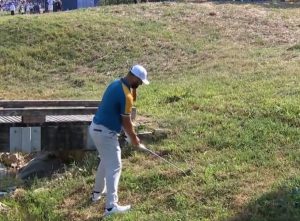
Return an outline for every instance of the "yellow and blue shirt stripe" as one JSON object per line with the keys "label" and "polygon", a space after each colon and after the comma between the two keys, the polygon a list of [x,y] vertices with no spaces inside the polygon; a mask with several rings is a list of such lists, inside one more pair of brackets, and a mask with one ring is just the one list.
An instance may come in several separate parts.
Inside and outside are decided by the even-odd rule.
{"label": "yellow and blue shirt stripe", "polygon": [[132,110],[133,102],[133,97],[131,91],[130,86],[126,80],[122,78],[114,81],[108,86],[104,93],[101,101],[93,120],[94,124],[102,125],[115,132],[120,133],[122,126],[122,115],[130,115]]}

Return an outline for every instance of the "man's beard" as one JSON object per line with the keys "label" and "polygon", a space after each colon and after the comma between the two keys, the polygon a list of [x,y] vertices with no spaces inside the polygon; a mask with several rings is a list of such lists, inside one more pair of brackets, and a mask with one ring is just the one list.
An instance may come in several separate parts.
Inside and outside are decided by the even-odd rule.
{"label": "man's beard", "polygon": [[139,84],[134,84],[131,86],[133,89],[137,89],[139,86]]}

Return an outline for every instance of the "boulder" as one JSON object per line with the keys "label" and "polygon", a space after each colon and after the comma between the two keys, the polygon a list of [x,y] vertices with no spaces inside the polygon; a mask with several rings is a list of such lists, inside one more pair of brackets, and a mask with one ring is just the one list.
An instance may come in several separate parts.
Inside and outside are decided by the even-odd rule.
{"label": "boulder", "polygon": [[55,154],[51,153],[47,153],[45,152],[31,160],[28,164],[21,169],[17,175],[19,178],[24,180],[28,179],[32,179],[36,177],[39,178],[47,177],[51,177],[52,174],[61,170],[64,168],[64,164],[61,159],[56,156]]}
{"label": "boulder", "polygon": [[9,207],[6,205],[0,202],[0,213],[7,213],[9,211]]}
{"label": "boulder", "polygon": [[23,156],[18,153],[2,153],[0,156],[0,162],[6,166],[8,167],[12,167],[16,168],[24,162],[24,160]]}

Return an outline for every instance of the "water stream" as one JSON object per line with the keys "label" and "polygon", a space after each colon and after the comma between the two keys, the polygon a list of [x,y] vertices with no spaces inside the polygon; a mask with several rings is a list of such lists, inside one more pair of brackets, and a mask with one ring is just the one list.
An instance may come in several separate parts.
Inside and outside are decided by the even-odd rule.
{"label": "water stream", "polygon": [[13,169],[7,169],[4,165],[0,163],[0,197],[2,197],[13,191],[14,191],[16,184],[17,184],[16,179],[16,175],[17,171]]}
{"label": "water stream", "polygon": [[7,172],[7,171],[4,165],[0,163],[0,197],[6,195],[7,193],[7,192],[2,190],[3,186],[1,186],[5,184],[3,184],[4,182],[4,178]]}
{"label": "water stream", "polygon": [[6,175],[7,171],[6,167],[2,164],[0,162],[0,181],[2,178],[3,177]]}

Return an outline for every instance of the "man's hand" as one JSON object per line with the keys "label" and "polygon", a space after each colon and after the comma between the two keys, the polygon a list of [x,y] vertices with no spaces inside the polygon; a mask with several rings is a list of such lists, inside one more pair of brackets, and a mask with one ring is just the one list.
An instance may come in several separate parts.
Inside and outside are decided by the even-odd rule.
{"label": "man's hand", "polygon": [[133,139],[131,139],[131,143],[134,147],[138,147],[140,144],[140,139],[135,135]]}
{"label": "man's hand", "polygon": [[130,136],[125,132],[126,139],[124,140],[128,141],[126,142],[134,146],[136,146],[140,145],[140,141],[138,137],[134,134],[133,138],[134,139],[130,138]]}
{"label": "man's hand", "polygon": [[122,118],[122,125],[125,133],[127,137],[128,139],[129,137],[129,143],[130,143],[134,146],[138,146],[140,144],[140,140],[137,136],[134,130],[134,128],[131,119],[130,115],[123,115]]}

